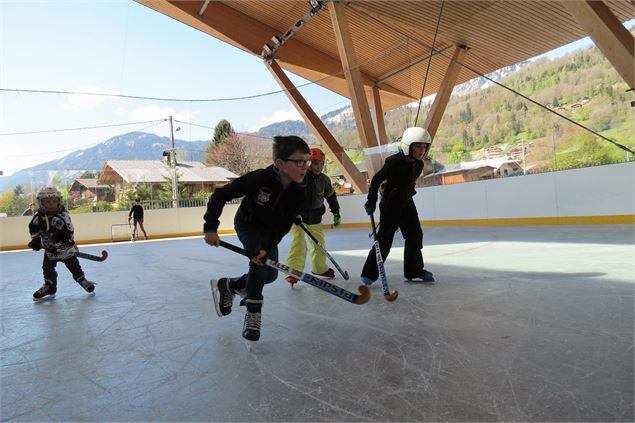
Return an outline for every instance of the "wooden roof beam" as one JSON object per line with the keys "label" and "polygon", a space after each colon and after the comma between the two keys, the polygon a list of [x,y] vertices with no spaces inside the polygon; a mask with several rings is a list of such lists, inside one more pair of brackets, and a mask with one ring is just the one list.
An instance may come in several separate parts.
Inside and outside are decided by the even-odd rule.
{"label": "wooden roof beam", "polygon": [[[347,83],[352,106],[355,117],[357,131],[362,147],[366,149],[378,146],[378,142],[372,120],[361,73],[358,66],[355,50],[353,45],[343,4],[331,1],[328,5],[339,53]],[[381,155],[377,154],[365,154],[366,161],[370,177],[379,171],[382,165]]]}
{"label": "wooden roof beam", "polygon": [[453,55],[430,110],[423,126],[425,127],[433,140],[437,131],[457,80],[461,69],[463,60],[467,51],[466,46],[456,46]]}
{"label": "wooden roof beam", "polygon": [[382,84],[389,79],[407,70],[424,61],[428,60],[436,55],[440,54],[453,47],[450,45],[440,49],[436,49],[431,53],[422,58],[417,59],[405,65],[400,68],[385,75],[380,76],[376,81],[376,85]]}
{"label": "wooden roof beam", "polygon": [[371,99],[372,103],[372,108],[371,106],[373,122],[374,126],[378,139],[380,145],[384,145],[388,144],[388,140],[385,125],[383,108],[382,107],[380,94],[378,86],[372,86],[372,95]]}
{"label": "wooden roof beam", "polygon": [[312,109],[275,60],[265,61],[265,65],[279,84],[285,91],[285,93],[316,137],[331,156],[336,164],[342,171],[345,176],[352,184],[356,190],[362,193],[367,193],[367,185],[365,177],[358,169],[323,123],[319,117]]}
{"label": "wooden roof beam", "polygon": [[611,63],[630,88],[635,88],[635,56],[634,52],[635,46],[635,39],[603,1],[595,0],[582,0],[580,1],[561,1],[561,3],[578,22],[588,34],[604,55]]}

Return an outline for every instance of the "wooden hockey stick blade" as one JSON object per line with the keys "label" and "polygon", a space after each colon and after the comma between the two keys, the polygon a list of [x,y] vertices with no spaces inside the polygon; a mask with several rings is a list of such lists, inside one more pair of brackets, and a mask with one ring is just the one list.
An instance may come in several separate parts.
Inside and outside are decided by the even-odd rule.
{"label": "wooden hockey stick blade", "polygon": [[107,251],[103,250],[102,249],[101,256],[94,255],[86,253],[78,252],[74,255],[77,257],[99,262],[103,262],[107,259],[108,255]]}
{"label": "wooden hockey stick blade", "polygon": [[396,300],[398,296],[398,291],[394,290],[393,291],[383,295],[386,300],[391,302]]}

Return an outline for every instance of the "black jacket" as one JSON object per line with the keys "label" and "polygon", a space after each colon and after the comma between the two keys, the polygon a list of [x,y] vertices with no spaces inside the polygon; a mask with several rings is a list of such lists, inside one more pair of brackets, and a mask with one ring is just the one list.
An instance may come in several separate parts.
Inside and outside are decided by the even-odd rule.
{"label": "black jacket", "polygon": [[386,181],[382,198],[382,203],[391,207],[401,207],[416,194],[415,184],[423,169],[424,163],[419,160],[407,160],[405,155],[401,152],[390,156],[386,159],[383,167],[372,178],[367,197],[368,201],[375,205],[377,200],[378,192],[380,186],[383,181]]}
{"label": "black jacket", "polygon": [[62,206],[59,211],[51,214],[46,214],[43,210],[39,210],[33,217],[29,225],[29,232],[32,239],[39,238],[42,246],[46,251],[47,256],[52,260],[64,260],[69,258],[75,254],[78,250],[74,241],[74,230],[69,213]]}
{"label": "black jacket", "polygon": [[306,188],[305,200],[301,212],[302,221],[307,224],[318,224],[322,222],[322,217],[326,211],[324,204],[325,199],[329,205],[330,211],[334,214],[339,213],[340,207],[329,177],[322,173],[315,175],[309,170],[305,176],[304,181]]}
{"label": "black jacket", "polygon": [[131,215],[135,219],[142,219],[144,216],[144,210],[142,206],[137,204],[136,204],[134,205],[133,205],[129,213],[129,218]]}
{"label": "black jacket", "polygon": [[277,170],[271,165],[265,169],[256,170],[246,174],[234,180],[226,186],[216,189],[209,199],[204,217],[204,233],[216,232],[220,223],[219,218],[226,203],[233,199],[243,197],[235,216],[234,222],[236,227],[247,226],[259,232],[264,238],[260,248],[266,251],[280,242],[282,238],[290,229],[294,219],[301,209],[304,198],[304,186],[292,182],[284,189],[282,185]]}

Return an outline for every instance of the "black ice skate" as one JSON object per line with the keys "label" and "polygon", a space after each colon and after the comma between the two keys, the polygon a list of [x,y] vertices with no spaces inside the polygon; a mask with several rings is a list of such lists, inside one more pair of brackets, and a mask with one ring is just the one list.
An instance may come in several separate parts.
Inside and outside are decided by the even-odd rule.
{"label": "black ice skate", "polygon": [[222,278],[218,280],[211,280],[211,285],[215,309],[219,317],[226,316],[230,314],[233,305],[234,293],[230,291],[228,286],[229,278]]}
{"label": "black ice skate", "polygon": [[33,301],[42,301],[43,299],[47,299],[54,298],[56,293],[56,285],[45,282],[38,290],[33,293]]}
{"label": "black ice skate", "polygon": [[246,301],[247,311],[245,316],[243,332],[243,337],[245,340],[254,342],[259,340],[261,327],[261,311],[263,300],[253,300],[247,299]]}
{"label": "black ice skate", "polygon": [[89,293],[93,293],[95,288],[95,284],[91,281],[88,280],[84,278],[77,282],[83,289]]}

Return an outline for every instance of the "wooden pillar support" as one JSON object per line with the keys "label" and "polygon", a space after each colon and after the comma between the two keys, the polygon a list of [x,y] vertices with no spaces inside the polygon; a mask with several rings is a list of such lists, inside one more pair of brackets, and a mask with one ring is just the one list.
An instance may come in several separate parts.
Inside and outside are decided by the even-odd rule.
{"label": "wooden pillar support", "polygon": [[342,171],[344,175],[358,192],[363,193],[367,193],[367,183],[365,177],[358,169],[329,131],[319,117],[312,109],[275,60],[270,61],[264,61],[266,66],[279,84],[285,91],[286,95],[298,111],[321,144],[331,156],[335,163]]}
{"label": "wooden pillar support", "polygon": [[630,88],[635,88],[635,39],[603,1],[593,0],[582,0],[578,1],[561,1],[561,3],[578,22],[593,40],[595,44],[614,67]]}
{"label": "wooden pillar support", "polygon": [[373,122],[375,131],[377,135],[380,145],[385,145],[388,143],[388,139],[385,127],[385,124],[379,89],[377,86],[373,86],[372,89],[372,108],[371,106]]}
{"label": "wooden pillar support", "polygon": [[[356,122],[356,127],[362,148],[370,148],[378,146],[377,137],[375,133],[361,73],[357,61],[344,8],[347,7],[341,2],[329,2],[328,6],[340,57],[346,80]],[[365,156],[370,178],[382,167],[382,160],[380,154],[366,154]]]}
{"label": "wooden pillar support", "polygon": [[461,69],[459,62],[462,62],[468,48],[462,46],[456,46],[452,56],[452,60],[449,65],[432,105],[429,113],[423,126],[428,132],[433,140],[437,131],[455,85]]}

